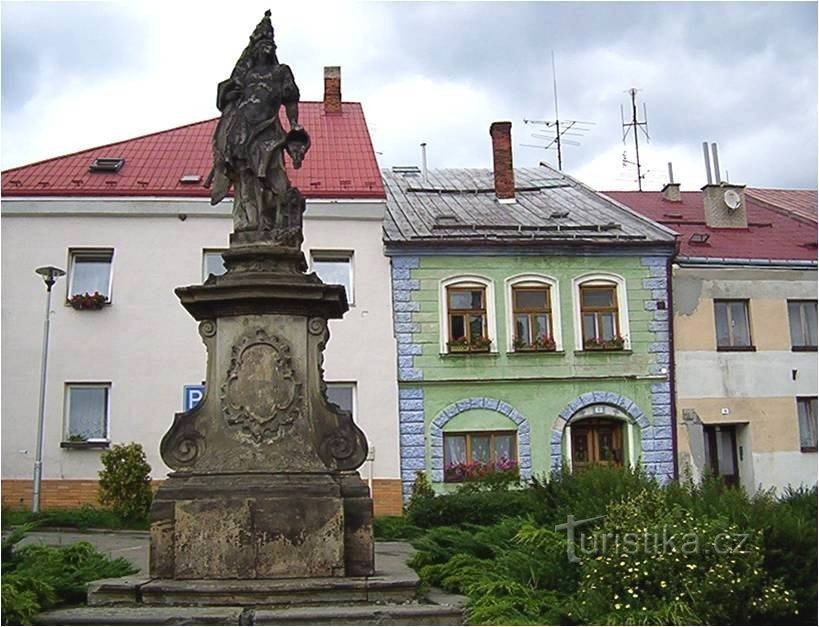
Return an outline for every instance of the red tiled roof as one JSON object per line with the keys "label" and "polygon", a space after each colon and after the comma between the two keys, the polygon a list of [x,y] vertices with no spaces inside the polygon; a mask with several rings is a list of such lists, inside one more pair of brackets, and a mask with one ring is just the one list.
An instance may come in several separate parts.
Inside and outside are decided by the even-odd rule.
{"label": "red tiled roof", "polygon": [[776,189],[746,188],[746,194],[761,202],[766,203],[775,209],[779,209],[810,220],[817,223],[817,190],[797,189]]}
{"label": "red tiled roof", "polygon": [[[702,192],[681,192],[681,203],[664,200],[660,192],[611,191],[603,193],[632,209],[680,233],[680,256],[737,259],[798,260],[817,260],[817,231],[816,224],[776,211],[746,195],[746,203],[749,227],[744,229],[726,228],[712,228],[705,225]],[[690,241],[693,234],[709,235],[706,243],[697,243]]]}
{"label": "red tiled roof", "polygon": [[[179,178],[187,174],[199,174],[204,182],[212,167],[211,141],[217,119],[212,119],[6,170],[2,174],[2,196],[155,196],[208,197],[210,192],[200,184],[180,183]],[[291,182],[308,198],[386,198],[361,103],[344,103],[342,113],[324,114],[322,102],[301,102],[299,120],[310,134],[312,145],[300,169],[295,171],[286,159]],[[89,166],[97,157],[123,157],[126,161],[118,173],[89,172]]]}

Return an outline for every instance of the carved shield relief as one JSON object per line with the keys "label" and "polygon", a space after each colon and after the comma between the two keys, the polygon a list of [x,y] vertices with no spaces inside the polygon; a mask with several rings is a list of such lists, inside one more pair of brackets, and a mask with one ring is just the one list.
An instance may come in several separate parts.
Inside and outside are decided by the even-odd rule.
{"label": "carved shield relief", "polygon": [[232,357],[226,380],[221,389],[221,404],[224,416],[229,425],[240,427],[241,431],[257,443],[277,440],[287,435],[292,429],[294,423],[302,416],[303,384],[298,381],[293,369],[290,347],[284,340],[259,328],[254,333],[244,337],[232,349]]}

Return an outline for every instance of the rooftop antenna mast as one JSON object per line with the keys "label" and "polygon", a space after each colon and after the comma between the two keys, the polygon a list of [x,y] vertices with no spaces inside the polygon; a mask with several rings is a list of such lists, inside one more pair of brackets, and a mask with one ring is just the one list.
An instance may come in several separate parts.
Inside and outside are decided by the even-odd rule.
{"label": "rooftop antenna mast", "polygon": [[[643,132],[648,143],[650,139],[647,128],[647,116],[645,104],[643,102],[643,121],[639,121],[638,117],[636,100],[637,88],[632,88],[627,92],[631,95],[632,115],[631,122],[627,123],[625,122],[623,106],[620,107],[621,115],[621,125],[623,129],[623,140],[624,144],[629,133],[633,131],[635,146],[638,190],[642,192],[642,181],[645,175],[641,171],[641,165],[639,151],[639,136],[638,129]],[[627,160],[624,151],[623,164],[632,163]]]}
{"label": "rooftop antenna mast", "polygon": [[546,149],[556,148],[558,164],[558,169],[563,171],[562,150],[562,144],[580,146],[579,141],[564,138],[568,136],[581,137],[590,130],[588,126],[594,125],[594,122],[585,122],[574,120],[564,120],[562,128],[559,116],[555,58],[553,49],[551,55],[553,79],[554,108],[555,114],[554,120],[533,120],[525,119],[523,123],[542,125],[555,130],[554,136],[535,133],[531,136],[537,139],[550,140],[546,146],[527,144],[522,144],[525,146]]}

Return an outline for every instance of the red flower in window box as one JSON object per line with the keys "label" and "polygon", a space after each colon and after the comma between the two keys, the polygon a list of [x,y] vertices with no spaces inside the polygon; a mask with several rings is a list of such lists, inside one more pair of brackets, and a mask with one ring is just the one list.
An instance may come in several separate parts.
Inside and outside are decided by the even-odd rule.
{"label": "red flower in window box", "polygon": [[495,475],[507,475],[511,479],[515,479],[519,476],[517,462],[511,459],[502,458],[492,462],[456,462],[448,464],[444,469],[445,481],[450,482],[465,482],[482,480]]}
{"label": "red flower in window box", "polygon": [[107,297],[95,291],[94,294],[76,294],[66,301],[76,310],[98,310],[108,303]]}
{"label": "red flower in window box", "polygon": [[526,343],[517,338],[514,341],[513,346],[518,351],[556,351],[556,344],[554,340],[550,335],[543,334],[538,336],[530,343]]}

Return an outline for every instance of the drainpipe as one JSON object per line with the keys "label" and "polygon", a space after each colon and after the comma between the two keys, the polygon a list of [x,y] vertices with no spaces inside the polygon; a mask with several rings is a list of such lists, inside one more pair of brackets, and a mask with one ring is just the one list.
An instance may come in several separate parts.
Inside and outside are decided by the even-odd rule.
{"label": "drainpipe", "polygon": [[676,397],[674,323],[674,309],[672,284],[673,262],[679,253],[680,245],[679,239],[675,244],[675,253],[667,259],[667,286],[669,321],[669,371],[671,428],[673,455],[673,476],[675,480],[679,480],[678,453],[677,418],[677,402]]}

